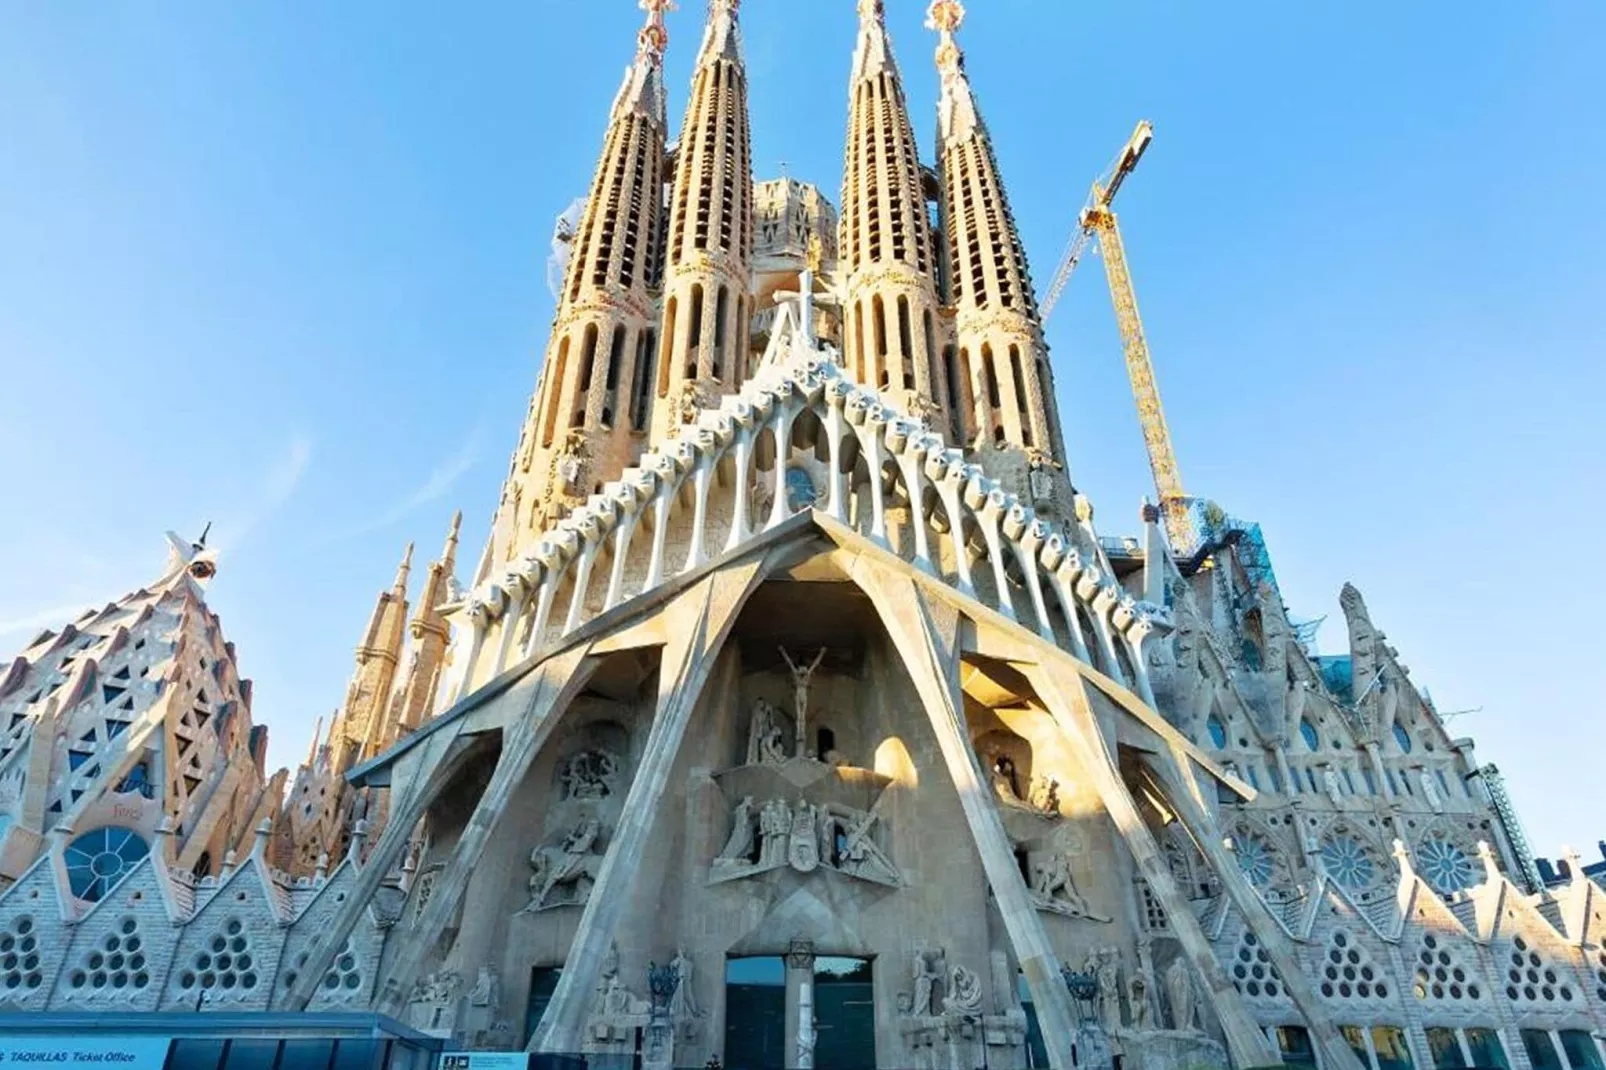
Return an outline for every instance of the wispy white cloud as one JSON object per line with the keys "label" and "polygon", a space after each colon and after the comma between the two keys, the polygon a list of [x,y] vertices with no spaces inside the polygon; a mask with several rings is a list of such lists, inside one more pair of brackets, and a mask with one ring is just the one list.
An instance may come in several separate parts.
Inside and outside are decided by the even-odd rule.
{"label": "wispy white cloud", "polygon": [[377,512],[366,521],[333,537],[330,541],[338,541],[374,532],[392,526],[419,509],[438,500],[447,494],[462,476],[468,472],[479,459],[484,428],[476,424],[453,452],[435,465],[423,482],[389,506]]}
{"label": "wispy white cloud", "polygon": [[286,450],[267,470],[247,500],[239,506],[239,512],[231,518],[216,525],[218,538],[213,542],[219,550],[235,547],[282,508],[294,495],[311,463],[312,443],[305,435],[295,435]]}
{"label": "wispy white cloud", "polygon": [[24,612],[0,618],[0,637],[8,637],[17,633],[33,633],[45,628],[57,628],[77,618],[87,609],[92,608],[92,603],[85,601]]}

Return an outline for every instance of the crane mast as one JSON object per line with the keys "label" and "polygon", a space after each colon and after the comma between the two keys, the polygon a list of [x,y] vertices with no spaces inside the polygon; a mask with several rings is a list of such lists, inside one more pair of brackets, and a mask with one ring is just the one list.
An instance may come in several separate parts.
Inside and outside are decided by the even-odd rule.
{"label": "crane mast", "polygon": [[1043,318],[1050,316],[1089,243],[1096,238],[1105,263],[1107,280],[1122,339],[1124,354],[1162,514],[1173,548],[1178,552],[1186,552],[1194,543],[1193,525],[1155,379],[1151,357],[1138,311],[1134,289],[1116,217],[1111,207],[1117,191],[1135,168],[1153,138],[1152,124],[1142,120],[1107,172],[1094,185],[1043,305]]}

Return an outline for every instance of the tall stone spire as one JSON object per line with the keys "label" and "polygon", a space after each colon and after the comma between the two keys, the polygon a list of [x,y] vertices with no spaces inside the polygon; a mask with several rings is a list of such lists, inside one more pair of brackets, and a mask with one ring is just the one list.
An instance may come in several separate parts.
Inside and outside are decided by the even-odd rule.
{"label": "tall stone spire", "polygon": [[656,441],[677,427],[687,415],[739,385],[745,372],[752,305],[749,289],[753,241],[753,193],[746,71],[742,58],[737,0],[710,0],[708,19],[692,80],[691,95],[683,122],[670,207],[662,337],[653,418],[653,436]]}
{"label": "tall stone spire", "polygon": [[356,665],[341,714],[331,743],[337,747],[341,769],[376,754],[385,743],[390,698],[405,641],[408,606],[407,589],[413,546],[408,544],[392,588],[380,594],[363,638],[356,651]]}
{"label": "tall stone spire", "polygon": [[844,343],[845,364],[852,376],[871,387],[893,391],[911,408],[926,410],[933,423],[962,441],[950,416],[950,397],[961,394],[956,350],[944,360],[936,282],[936,264],[917,149],[900,75],[885,26],[883,0],[858,0],[859,28],[850,89],[850,111],[844,167],[839,265],[846,289]]}
{"label": "tall stone spire", "polygon": [[494,522],[487,569],[509,560],[603,483],[617,476],[641,452],[649,422],[651,371],[658,325],[653,299],[661,283],[666,120],[662,62],[668,38],[663,19],[673,0],[640,0],[648,17],[638,36],[638,48],[612,106],[604,144],[572,248],[539,382]]}
{"label": "tall stone spire", "polygon": [[989,133],[981,117],[955,35],[966,15],[960,0],[932,0],[927,24],[941,34],[936,58],[942,81],[939,109],[939,165],[943,195],[942,208],[963,381],[970,387],[963,418],[966,439],[996,457],[992,468],[1040,511],[1067,516],[1071,490],[1065,470],[1064,448],[1038,306],[1023,245],[1011,211]]}
{"label": "tall stone spire", "polygon": [[416,611],[409,624],[411,643],[404,675],[397,683],[392,713],[391,741],[411,732],[433,715],[435,696],[449,638],[449,630],[440,608],[450,599],[450,586],[454,573],[462,515],[460,511],[454,516],[441,556],[429,566],[423,587],[419,594]]}

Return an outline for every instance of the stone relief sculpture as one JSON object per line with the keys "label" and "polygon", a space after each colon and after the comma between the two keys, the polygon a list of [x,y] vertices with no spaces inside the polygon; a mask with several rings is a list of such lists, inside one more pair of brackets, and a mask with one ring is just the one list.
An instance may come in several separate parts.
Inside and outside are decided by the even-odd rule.
{"label": "stone relief sculpture", "polygon": [[1089,954],[1083,969],[1095,978],[1097,989],[1097,1004],[1098,1016],[1106,1034],[1112,1036],[1122,1027],[1120,966],[1120,951],[1112,947],[1103,947]]}
{"label": "stone relief sculpture", "polygon": [[1170,1008],[1173,1029],[1181,1031],[1192,1031],[1195,1027],[1196,1005],[1191,971],[1185,961],[1180,956],[1171,962],[1165,970],[1164,981]]}
{"label": "stone relief sculpture", "polygon": [[1095,914],[1075,887],[1070,857],[1063,853],[1055,852],[1048,855],[1046,860],[1034,862],[1031,866],[1033,877],[1030,893],[1033,903],[1039,909],[1058,913],[1068,917],[1085,919],[1103,923],[1111,922],[1111,917]]}
{"label": "stone relief sculpture", "polygon": [[716,864],[727,863],[746,864],[753,849],[755,838],[755,821],[753,796],[744,796],[738,804],[733,814],[732,829],[722,850],[715,860]]}
{"label": "stone relief sculpture", "polygon": [[950,973],[948,991],[943,1001],[944,1013],[965,1016],[980,1016],[983,1010],[982,984],[978,975],[962,965],[955,964]]}
{"label": "stone relief sculpture", "polygon": [[1148,982],[1143,972],[1135,972],[1128,982],[1128,999],[1131,1027],[1135,1030],[1144,1030],[1149,1028],[1149,1017]]}
{"label": "stone relief sculpture", "polygon": [[918,1018],[936,1016],[935,1008],[936,987],[943,979],[944,952],[940,949],[934,952],[915,950],[911,961],[912,989],[907,998],[907,1007],[903,1008],[906,1015]]}
{"label": "stone relief sculpture", "polygon": [[454,1027],[462,977],[454,971],[442,971],[423,976],[417,980],[409,994],[405,1016],[407,1024],[418,1030],[450,1029]]}
{"label": "stone relief sculpture", "polygon": [[901,874],[873,835],[880,815],[838,805],[812,804],[800,799],[795,805],[781,798],[772,798],[756,809],[752,796],[744,796],[733,812],[732,828],[723,847],[711,864],[711,878],[715,883],[754,876],[786,865],[803,874],[826,868],[860,880],[896,887],[903,885]]}
{"label": "stone relief sculpture", "polygon": [[593,749],[580,752],[567,760],[563,766],[561,776],[564,799],[599,799],[611,796],[619,762],[616,756],[603,749]]}
{"label": "stone relief sculpture", "polygon": [[670,1014],[678,1024],[702,1017],[696,1001],[693,986],[693,963],[683,949],[677,949],[676,955],[670,964],[675,980],[675,986],[669,1001]]}
{"label": "stone relief sculpture", "polygon": [[604,860],[600,848],[601,826],[597,818],[587,817],[558,844],[537,846],[532,852],[529,861],[534,872],[528,882],[531,899],[524,912],[533,912],[554,907],[584,904]]}
{"label": "stone relief sculpture", "polygon": [[780,764],[787,759],[784,744],[784,736],[781,720],[781,711],[771,703],[761,697],[754,705],[750,725],[746,758],[746,764]]}
{"label": "stone relief sculpture", "polygon": [[1057,778],[1050,776],[1035,777],[1030,801],[1033,806],[1050,816],[1059,816],[1060,808],[1059,790],[1060,784]]}
{"label": "stone relief sculpture", "polygon": [[992,763],[991,778],[993,790],[996,798],[1007,803],[1018,804],[1024,801],[1020,795],[1015,765],[1011,759],[1006,756],[1000,756]]}

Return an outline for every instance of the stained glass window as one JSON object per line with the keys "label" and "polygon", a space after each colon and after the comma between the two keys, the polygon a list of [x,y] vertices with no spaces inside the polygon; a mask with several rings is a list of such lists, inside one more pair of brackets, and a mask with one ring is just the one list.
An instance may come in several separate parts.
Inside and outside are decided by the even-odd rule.
{"label": "stained glass window", "polygon": [[1473,866],[1471,861],[1461,849],[1449,841],[1435,837],[1423,841],[1418,848],[1418,869],[1429,884],[1442,894],[1448,894],[1469,887],[1473,882]]}
{"label": "stained glass window", "polygon": [[109,826],[83,834],[65,848],[64,859],[73,895],[90,902],[99,901],[131,868],[149,853],[148,842],[132,831],[121,827]]}
{"label": "stained glass window", "polygon": [[1308,719],[1302,719],[1300,723],[1300,730],[1302,738],[1309,750],[1318,751],[1320,744],[1319,736],[1313,724]]}
{"label": "stained glass window", "polygon": [[1498,1034],[1494,1029],[1483,1027],[1468,1027],[1464,1033],[1474,1066],[1499,1070],[1508,1070],[1510,1064]]}
{"label": "stained glass window", "polygon": [[1371,885],[1376,875],[1376,867],[1365,847],[1353,837],[1339,833],[1327,840],[1320,849],[1320,854],[1325,870],[1333,880],[1351,890],[1363,890]]}
{"label": "stained glass window", "polygon": [[1409,732],[1401,725],[1397,723],[1393,727],[1393,735],[1402,753],[1411,753],[1413,745]]}
{"label": "stained glass window", "polygon": [[1207,719],[1207,729],[1214,746],[1219,749],[1225,747],[1227,742],[1227,734],[1224,726],[1217,715],[1213,714]]}
{"label": "stained glass window", "polygon": [[1235,852],[1240,868],[1252,884],[1263,888],[1269,883],[1275,870],[1275,860],[1271,851],[1261,837],[1251,834],[1240,836],[1235,845]]}

